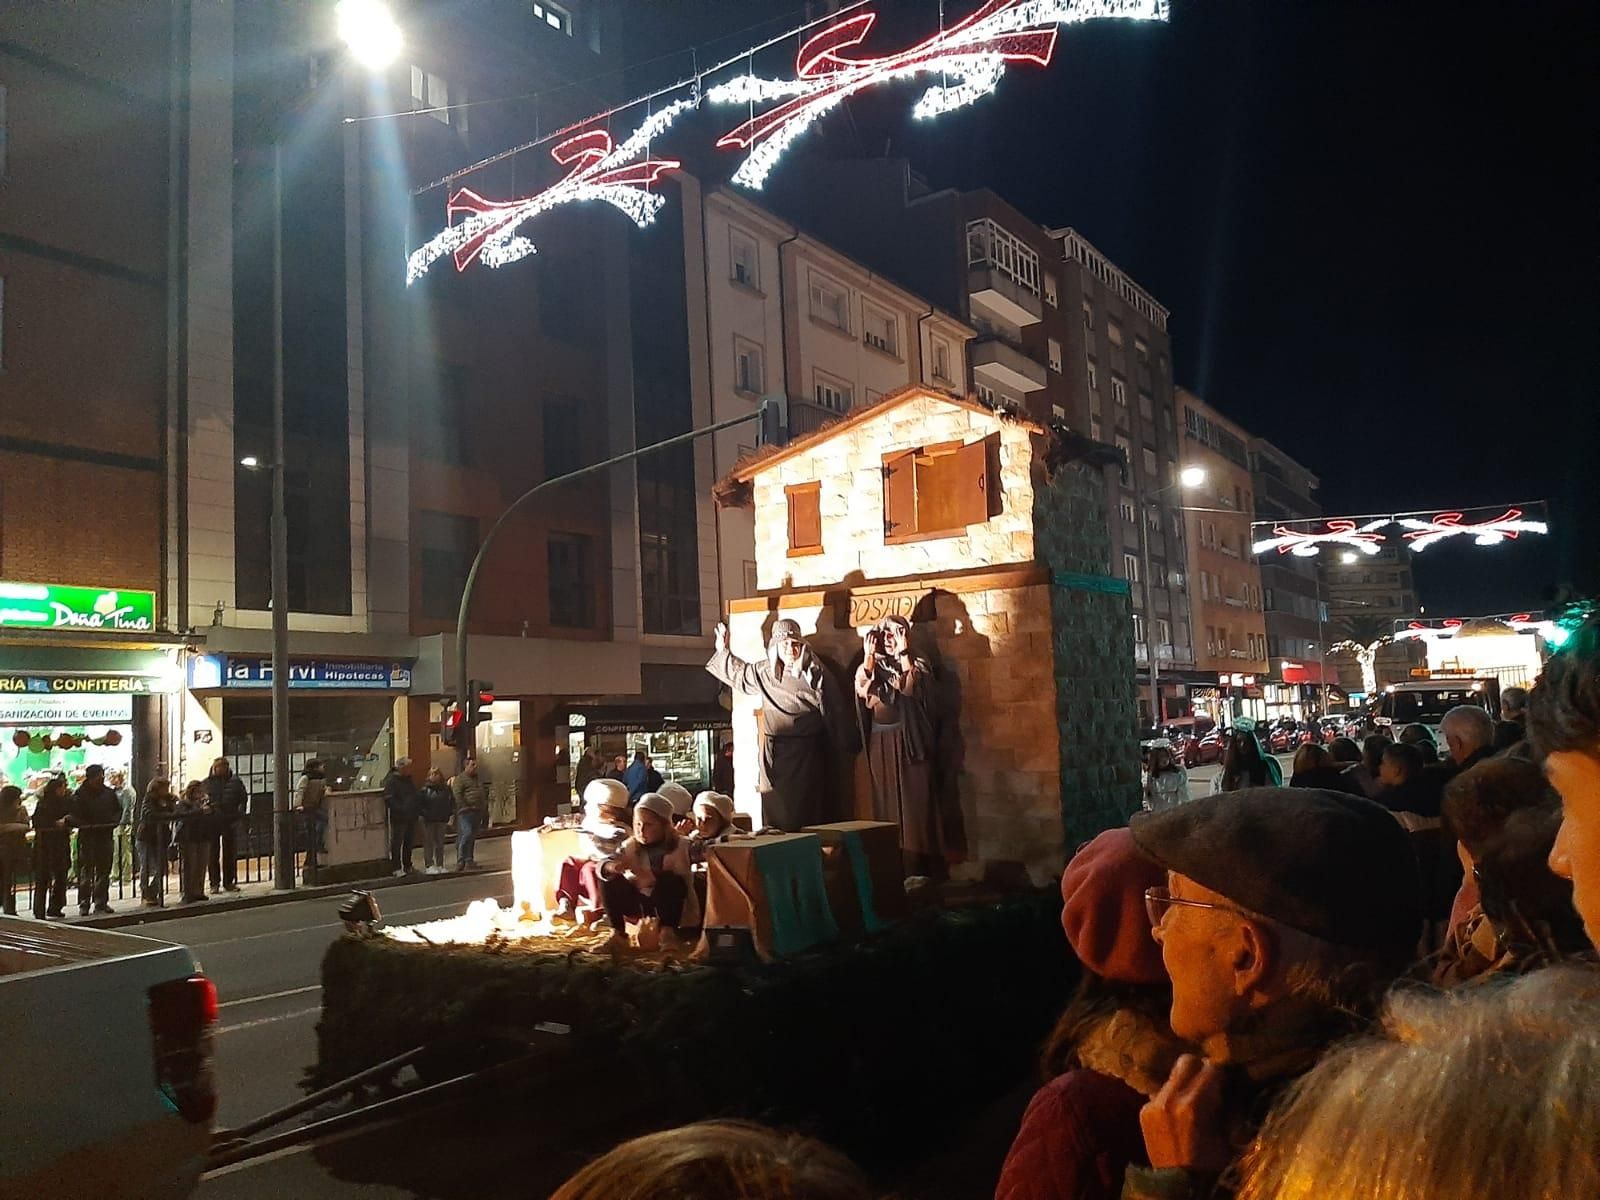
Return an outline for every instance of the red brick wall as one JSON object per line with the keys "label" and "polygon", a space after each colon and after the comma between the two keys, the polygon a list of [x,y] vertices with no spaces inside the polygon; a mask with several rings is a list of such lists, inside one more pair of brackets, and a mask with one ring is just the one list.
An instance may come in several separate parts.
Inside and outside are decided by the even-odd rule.
{"label": "red brick wall", "polygon": [[0,451],[0,577],[21,581],[96,584],[148,590],[160,590],[161,476],[156,473]]}

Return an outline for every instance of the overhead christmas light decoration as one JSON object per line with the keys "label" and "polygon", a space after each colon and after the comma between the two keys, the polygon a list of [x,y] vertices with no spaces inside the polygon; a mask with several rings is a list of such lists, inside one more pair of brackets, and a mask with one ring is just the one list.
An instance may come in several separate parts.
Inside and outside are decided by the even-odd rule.
{"label": "overhead christmas light decoration", "polygon": [[1395,523],[1411,531],[1403,535],[1413,551],[1420,552],[1439,541],[1462,535],[1470,535],[1477,546],[1491,546],[1517,539],[1521,533],[1548,533],[1547,523],[1540,521],[1523,520],[1523,510],[1508,507],[1500,517],[1475,523],[1463,523],[1462,512],[1448,512],[1436,515],[1430,521],[1409,517],[1396,518]]}
{"label": "overhead christmas light decoration", "polygon": [[646,119],[623,143],[615,146],[605,130],[589,130],[562,141],[550,151],[554,161],[571,169],[561,180],[532,196],[508,201],[492,201],[465,187],[450,195],[447,206],[447,227],[408,256],[407,286],[420,279],[441,256],[452,254],[458,273],[477,260],[494,269],[537,252],[534,242],[515,231],[527,220],[561,205],[592,200],[605,202],[624,212],[640,229],[650,224],[666,199],[650,189],[664,174],[681,166],[680,160],[648,158],[633,162],[683,112],[696,106],[692,97],[673,102]]}
{"label": "overhead christmas light decoration", "polygon": [[1259,555],[1275,549],[1279,554],[1290,554],[1297,557],[1316,557],[1324,545],[1342,545],[1369,556],[1376,555],[1386,538],[1372,531],[1391,523],[1387,517],[1358,527],[1354,520],[1336,519],[1327,521],[1325,530],[1310,532],[1296,530],[1280,525],[1274,525],[1272,531],[1275,536],[1252,543],[1252,552]]}
{"label": "overhead christmas light decoration", "polygon": [[855,94],[876,85],[938,71],[947,81],[923,93],[912,114],[922,120],[969,105],[993,91],[1011,61],[1046,66],[1052,59],[1059,26],[1106,18],[1166,20],[1168,0],[990,0],[959,23],[899,53],[873,58],[848,58],[840,52],[863,42],[876,20],[876,13],[859,13],[824,29],[801,45],[796,60],[796,78],[772,80],[746,74],[707,90],[706,98],[716,104],[756,104],[787,97],[786,101],[724,135],[716,145],[750,150],[732,178],[737,183],[758,190],[788,147],[813,124]]}

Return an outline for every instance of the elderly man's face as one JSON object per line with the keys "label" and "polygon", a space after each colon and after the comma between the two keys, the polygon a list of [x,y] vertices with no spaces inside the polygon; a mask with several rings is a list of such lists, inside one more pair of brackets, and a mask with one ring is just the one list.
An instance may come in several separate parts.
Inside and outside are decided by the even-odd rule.
{"label": "elderly man's face", "polygon": [[1549,866],[1554,873],[1573,883],[1573,904],[1582,919],[1591,942],[1600,947],[1600,755],[1571,750],[1552,752],[1545,761],[1545,773],[1562,798],[1562,822],[1549,858]]}
{"label": "elderly man's face", "polygon": [[1224,907],[1202,908],[1178,904],[1167,905],[1152,933],[1161,946],[1163,961],[1174,988],[1169,1022],[1178,1037],[1198,1045],[1230,1031],[1251,1008],[1256,963],[1250,946],[1262,936],[1260,924],[1241,913],[1225,897],[1176,872],[1168,872],[1168,889],[1174,900],[1190,900]]}
{"label": "elderly man's face", "polygon": [[793,669],[798,665],[804,646],[803,640],[797,637],[784,635],[778,638],[775,644],[779,661],[787,668]]}

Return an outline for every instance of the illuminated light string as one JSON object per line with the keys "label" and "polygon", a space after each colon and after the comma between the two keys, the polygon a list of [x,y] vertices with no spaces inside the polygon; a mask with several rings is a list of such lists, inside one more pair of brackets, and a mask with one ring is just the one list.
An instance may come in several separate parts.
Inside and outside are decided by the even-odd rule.
{"label": "illuminated light string", "polygon": [[1279,525],[1273,527],[1273,537],[1253,542],[1252,552],[1259,555],[1275,549],[1279,554],[1287,553],[1297,557],[1316,557],[1324,545],[1340,545],[1369,556],[1376,555],[1385,539],[1373,531],[1391,523],[1389,517],[1357,527],[1354,520],[1336,519],[1327,521],[1325,530],[1318,532],[1301,532]]}
{"label": "illuminated light string", "polygon": [[1411,517],[1396,518],[1395,523],[1411,531],[1402,536],[1411,543],[1411,550],[1419,552],[1441,540],[1463,535],[1472,536],[1475,545],[1490,546],[1517,539],[1520,533],[1548,533],[1546,522],[1525,520],[1522,509],[1508,508],[1501,516],[1480,522],[1463,524],[1461,512],[1449,512],[1437,515],[1431,520],[1422,520]]}
{"label": "illuminated light string", "polygon": [[452,254],[458,273],[476,261],[495,269],[537,252],[535,244],[516,230],[529,219],[562,205],[590,201],[606,202],[626,214],[640,229],[648,226],[665,203],[665,197],[648,189],[664,174],[682,165],[675,159],[637,158],[684,112],[697,106],[695,98],[684,98],[649,116],[623,143],[614,146],[608,132],[594,129],[568,138],[551,148],[552,159],[571,170],[561,180],[530,196],[510,201],[489,201],[471,189],[461,188],[449,196],[446,215],[454,222],[410,254],[407,263],[407,286],[419,280],[439,258]]}
{"label": "illuminated light string", "polygon": [[1273,551],[1298,557],[1316,557],[1324,546],[1337,545],[1370,557],[1379,553],[1381,548],[1393,540],[1375,531],[1394,525],[1407,530],[1400,538],[1416,554],[1439,542],[1458,537],[1470,537],[1476,546],[1494,546],[1517,540],[1521,534],[1548,534],[1548,522],[1526,519],[1523,507],[1506,506],[1500,515],[1476,522],[1465,521],[1462,511],[1448,511],[1428,516],[1418,513],[1327,519],[1318,530],[1297,529],[1281,523],[1259,522],[1255,525],[1271,525],[1271,536],[1252,541],[1252,552],[1258,555]]}
{"label": "illuminated light string", "polygon": [[928,119],[971,104],[994,91],[1010,62],[1026,62],[1045,67],[1052,59],[1059,25],[1109,18],[1166,20],[1168,0],[989,0],[962,21],[901,52],[873,58],[850,58],[841,52],[864,41],[876,20],[876,13],[862,13],[836,23],[807,40],[797,52],[795,78],[774,80],[746,74],[709,89],[705,99],[716,104],[757,104],[779,99],[785,101],[728,132],[716,144],[750,151],[731,179],[736,183],[759,190],[786,150],[809,128],[851,96],[873,86],[935,72],[954,82],[928,88],[912,109],[915,119]]}

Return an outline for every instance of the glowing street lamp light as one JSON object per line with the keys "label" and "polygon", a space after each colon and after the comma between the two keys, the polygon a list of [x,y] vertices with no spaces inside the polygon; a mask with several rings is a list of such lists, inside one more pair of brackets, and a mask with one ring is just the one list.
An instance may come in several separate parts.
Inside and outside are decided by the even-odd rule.
{"label": "glowing street lamp light", "polygon": [[1340,562],[1345,565],[1349,565],[1355,563],[1358,558],[1356,552],[1346,551],[1340,555]]}
{"label": "glowing street lamp light", "polygon": [[1205,468],[1198,466],[1189,466],[1182,469],[1179,475],[1180,485],[1185,488],[1191,488],[1198,487],[1206,481],[1207,475]]}
{"label": "glowing street lamp light", "polygon": [[400,56],[404,42],[402,32],[387,3],[382,0],[340,0],[335,9],[336,32],[353,59],[368,70],[386,68]]}

